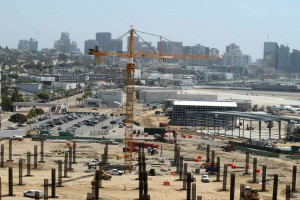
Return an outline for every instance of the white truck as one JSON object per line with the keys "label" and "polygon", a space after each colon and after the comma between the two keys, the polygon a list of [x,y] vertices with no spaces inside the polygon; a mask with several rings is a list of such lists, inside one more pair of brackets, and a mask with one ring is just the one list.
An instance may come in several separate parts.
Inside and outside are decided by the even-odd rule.
{"label": "white truck", "polygon": [[110,169],[112,170],[108,170],[107,172],[112,175],[121,175],[125,173],[121,170],[115,169]]}
{"label": "white truck", "polygon": [[95,160],[91,160],[83,163],[85,164],[84,165],[89,167],[90,169],[92,167],[99,166],[99,165],[101,161],[99,159],[93,159]]}

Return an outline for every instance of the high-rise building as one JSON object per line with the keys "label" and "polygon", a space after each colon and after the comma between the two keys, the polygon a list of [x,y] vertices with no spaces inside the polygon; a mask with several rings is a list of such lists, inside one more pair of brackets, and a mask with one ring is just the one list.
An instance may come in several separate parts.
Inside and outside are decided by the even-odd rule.
{"label": "high-rise building", "polygon": [[235,44],[231,44],[227,46],[226,47],[226,51],[224,54],[223,64],[227,66],[232,66],[243,67],[249,65],[251,62],[251,57],[248,55],[242,54],[242,51],[241,51],[239,46]]}
{"label": "high-rise building", "polygon": [[73,53],[79,53],[80,51],[81,50],[77,48],[77,43],[74,41],[72,41],[70,45],[70,52]]}
{"label": "high-rise building", "polygon": [[300,51],[298,50],[293,49],[291,53],[290,54],[290,67],[288,71],[290,73],[297,73],[299,77],[300,69]]}
{"label": "high-rise building", "polygon": [[168,42],[168,49],[169,53],[178,54],[182,54],[183,52],[183,43],[181,42]]}
{"label": "high-rise building", "polygon": [[70,42],[69,33],[67,32],[63,32],[62,31],[60,40],[56,41],[55,40],[54,47],[57,51],[65,53],[69,53],[70,51]]}
{"label": "high-rise building", "polygon": [[[141,47],[140,44],[142,43],[139,42],[139,38],[136,36],[134,36],[134,51],[140,51]],[[128,35],[127,40],[127,51],[130,51],[128,50],[129,46],[129,42],[130,38]]]}
{"label": "high-rise building", "polygon": [[30,38],[29,42],[28,40],[20,40],[18,45],[18,49],[21,49],[19,50],[30,52],[28,51],[32,52],[36,52],[38,49],[38,41],[34,40],[35,39]]}
{"label": "high-rise building", "polygon": [[96,39],[99,46],[99,50],[100,49],[103,51],[109,51],[109,48],[111,40],[111,33],[109,32],[100,32],[96,33]]}
{"label": "high-rise building", "polygon": [[278,70],[282,72],[288,72],[289,67],[290,63],[290,48],[288,46],[282,45],[281,45],[278,51]]}
{"label": "high-rise building", "polygon": [[94,47],[99,45],[98,44],[97,40],[91,39],[90,40],[86,40],[85,42],[84,49],[84,54],[88,55],[86,54],[88,54],[88,50],[92,48],[96,48]]}
{"label": "high-rise building", "polygon": [[264,62],[266,67],[276,69],[277,71],[278,67],[278,50],[279,48],[277,43],[275,42],[264,42]]}
{"label": "high-rise building", "polygon": [[111,39],[111,41],[110,41],[108,50],[110,51],[114,51],[119,52],[123,51],[123,41],[120,39]]}
{"label": "high-rise building", "polygon": [[161,42],[157,42],[157,48],[160,53],[160,51],[164,53],[169,53],[168,46],[168,42],[164,41],[159,41]]}

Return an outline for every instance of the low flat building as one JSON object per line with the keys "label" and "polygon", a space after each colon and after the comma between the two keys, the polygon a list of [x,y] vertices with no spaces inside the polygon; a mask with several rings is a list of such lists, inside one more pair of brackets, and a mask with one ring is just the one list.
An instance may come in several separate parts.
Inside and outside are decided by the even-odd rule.
{"label": "low flat building", "polygon": [[16,85],[17,88],[23,91],[31,93],[38,92],[42,91],[43,88],[41,83],[20,83]]}
{"label": "low flat building", "polygon": [[175,100],[173,103],[172,116],[171,123],[172,125],[183,126],[189,126],[204,125],[208,122],[205,116],[207,112],[218,111],[235,111],[237,108],[237,104],[234,102],[209,101],[183,101]]}

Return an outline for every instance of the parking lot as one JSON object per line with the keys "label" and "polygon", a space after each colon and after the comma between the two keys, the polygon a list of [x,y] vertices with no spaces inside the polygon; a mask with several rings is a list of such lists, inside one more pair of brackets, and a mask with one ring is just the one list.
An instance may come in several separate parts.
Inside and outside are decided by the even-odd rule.
{"label": "parking lot", "polygon": [[[37,119],[33,120],[33,123],[19,128],[21,128],[26,130],[37,129],[41,131],[44,130],[48,130],[51,135],[58,135],[59,132],[75,132],[75,136],[93,136],[106,135],[111,128],[119,127],[119,124],[122,123],[122,117],[118,117],[110,116],[105,114],[91,113],[79,114],[73,113],[68,114],[52,116],[51,118],[47,117],[41,117]],[[122,129],[123,127],[121,124],[120,126]]]}

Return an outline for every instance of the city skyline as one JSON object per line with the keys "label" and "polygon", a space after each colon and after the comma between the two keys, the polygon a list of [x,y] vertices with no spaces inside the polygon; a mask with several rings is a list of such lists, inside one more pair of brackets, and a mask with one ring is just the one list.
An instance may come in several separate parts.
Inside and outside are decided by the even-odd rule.
{"label": "city skyline", "polygon": [[[132,24],[135,29],[164,36],[168,39],[174,41],[182,41],[184,45],[189,46],[199,44],[219,49],[221,56],[226,50],[226,45],[233,43],[238,44],[245,54],[249,54],[253,59],[263,58],[263,48],[264,42],[271,41],[290,46],[291,50],[300,48],[298,37],[300,31],[295,25],[300,14],[296,11],[300,3],[293,1],[256,1],[242,2],[235,0],[223,2],[196,2],[189,0],[182,2],[165,1],[161,2],[132,1],[124,2],[115,0],[108,3],[93,1],[93,6],[83,1],[70,2],[65,0],[60,1],[42,2],[34,0],[23,2],[2,0],[0,11],[1,20],[0,45],[16,49],[20,39],[33,38],[39,41],[39,48],[53,48],[53,42],[57,40],[62,32],[69,32],[72,41],[76,41],[80,49],[84,50],[84,40],[95,39],[95,32],[112,32],[112,38],[117,38],[127,31]],[[158,40],[152,37],[142,36],[145,40],[155,44]],[[132,8],[135,11],[129,12]],[[124,48],[126,44],[123,40]]]}

